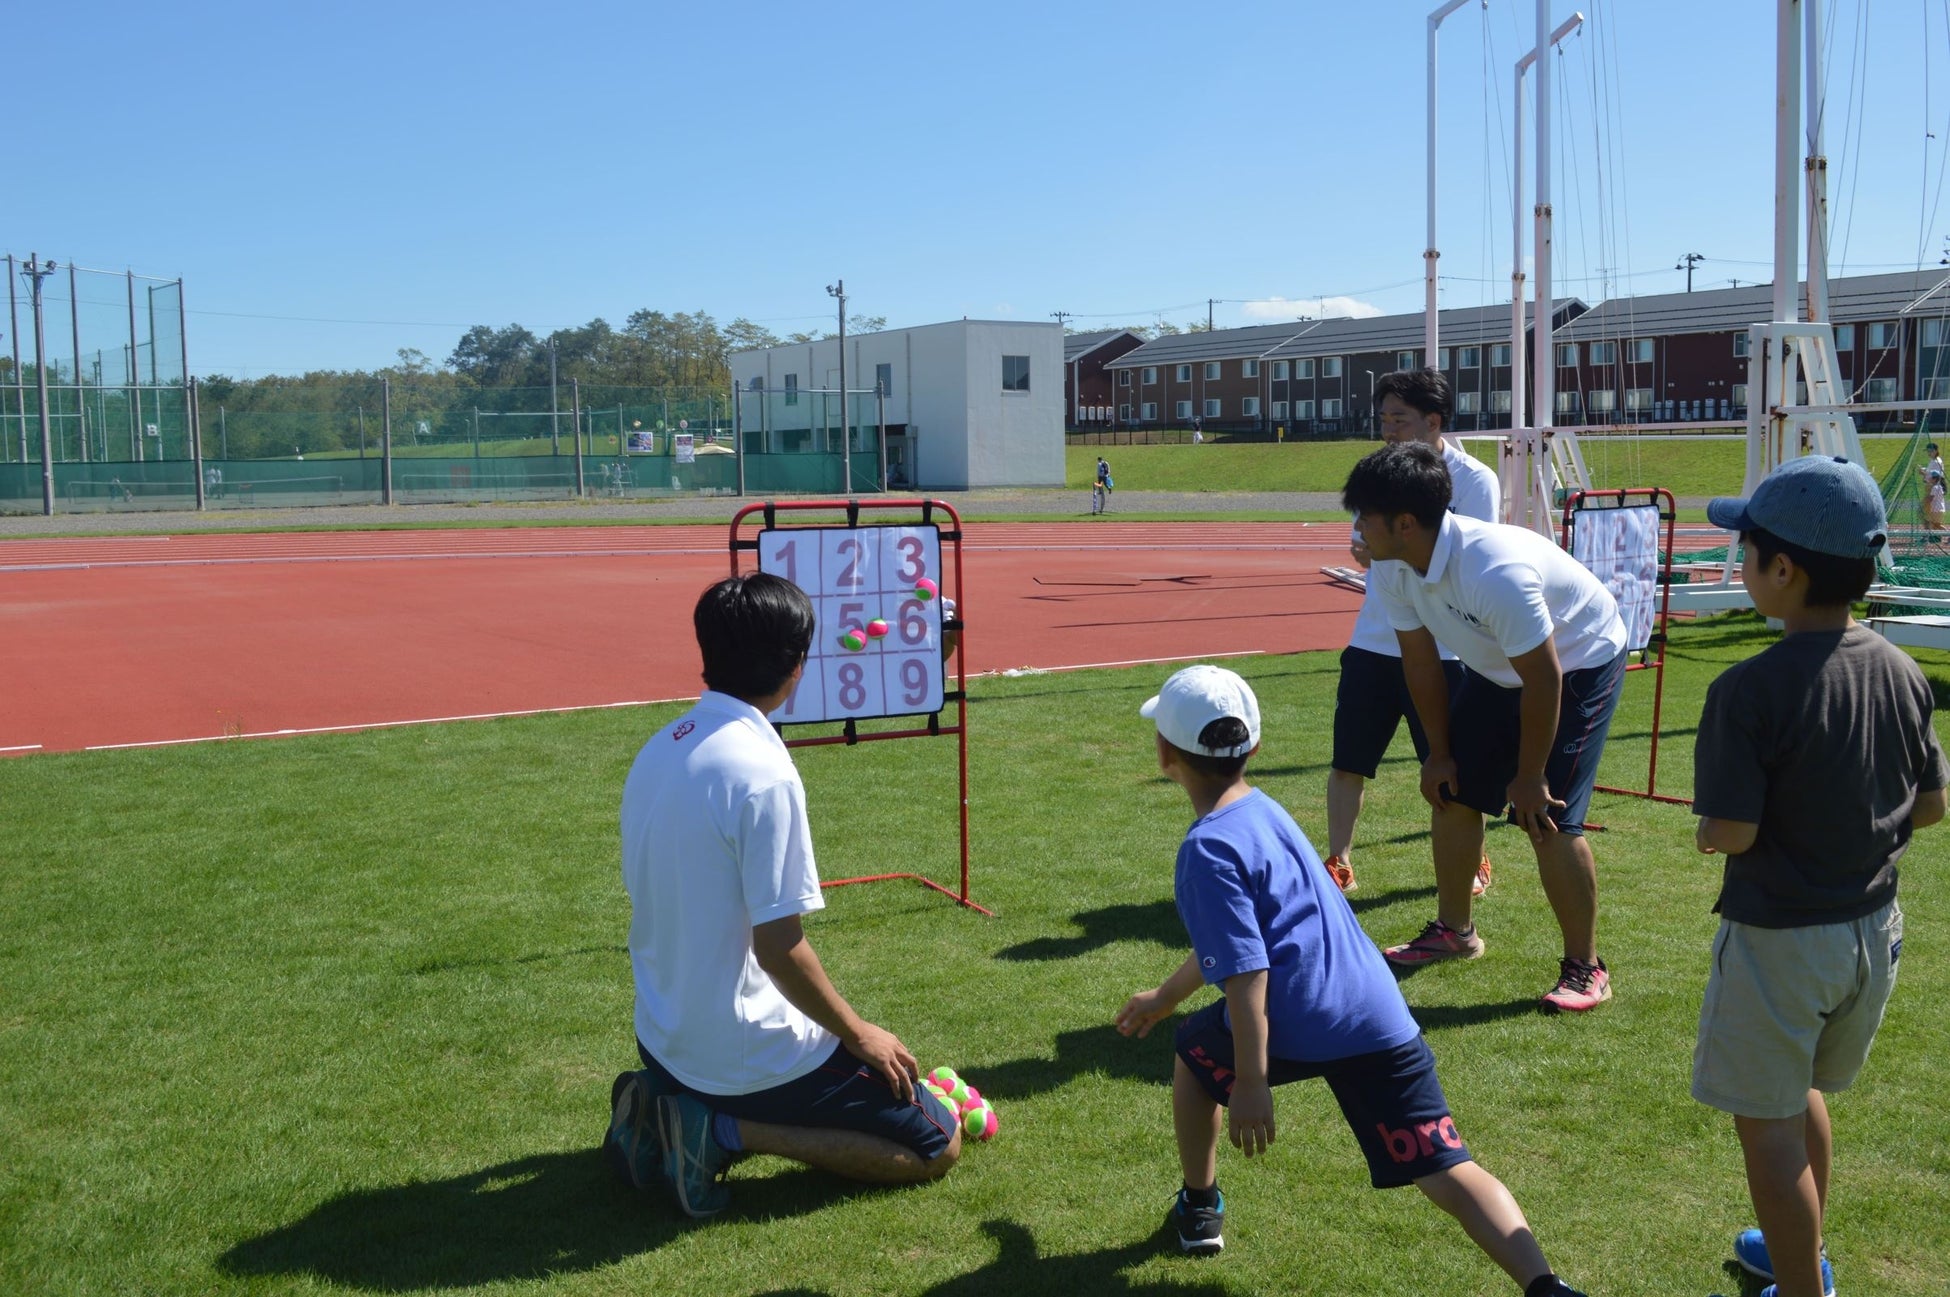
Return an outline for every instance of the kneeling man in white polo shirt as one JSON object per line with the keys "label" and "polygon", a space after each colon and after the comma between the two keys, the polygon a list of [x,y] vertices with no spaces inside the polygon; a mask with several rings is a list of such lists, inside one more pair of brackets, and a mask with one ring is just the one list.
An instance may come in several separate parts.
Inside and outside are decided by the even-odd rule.
{"label": "kneeling man in white polo shirt", "polygon": [[[1482,856],[1485,814],[1504,814],[1529,836],[1564,942],[1558,982],[1542,999],[1547,1008],[1572,1011],[1592,1009],[1612,995],[1609,972],[1596,951],[1596,866],[1584,832],[1584,819],[1624,673],[1626,633],[1615,602],[1603,583],[1551,540],[1523,528],[1465,518],[1449,511],[1451,480],[1440,454],[1417,442],[1386,447],[1360,461],[1347,479],[1343,494],[1375,561],[1369,579],[1401,644],[1404,675],[1429,745],[1420,786],[1431,806],[1439,914],[1416,938],[1383,952],[1400,967],[1479,956],[1485,947],[1472,922],[1471,884]],[[1451,698],[1438,647],[1450,649],[1464,664],[1463,679]]]}
{"label": "kneeling man in white polo shirt", "polygon": [[788,698],[800,678],[814,626],[814,608],[803,590],[776,575],[753,573],[725,579],[703,593],[693,615],[707,689],[693,708],[646,743],[626,779],[621,810],[623,877],[634,908],[628,942],[636,989],[635,1032],[642,1068],[616,1078],[604,1150],[620,1176],[639,1190],[664,1182],[687,1215],[709,1218],[729,1205],[724,1170],[746,1152],[772,1153],[862,1181],[890,1184],[930,1180],[947,1172],[960,1154],[960,1126],[946,1108],[915,1083],[917,1060],[895,1035],[860,1018],[832,985],[802,929],[800,916],[823,907],[801,780],[783,742],[765,717]]}

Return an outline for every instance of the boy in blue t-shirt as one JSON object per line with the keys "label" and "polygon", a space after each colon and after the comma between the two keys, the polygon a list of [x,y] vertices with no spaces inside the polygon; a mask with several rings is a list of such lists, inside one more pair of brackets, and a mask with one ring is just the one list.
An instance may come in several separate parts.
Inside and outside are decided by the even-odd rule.
{"label": "boy in blue t-shirt", "polygon": [[1518,1205],[1503,1184],[1473,1161],[1452,1120],[1430,1053],[1387,965],[1303,833],[1285,809],[1246,783],[1243,768],[1260,741],[1258,706],[1250,687],[1231,670],[1198,664],[1175,673],[1139,713],[1156,722],[1159,769],[1187,792],[1197,816],[1179,851],[1174,883],[1177,906],[1192,940],[1192,953],[1160,987],[1131,996],[1115,1019],[1121,1034],[1144,1036],[1205,982],[1224,988],[1224,997],[1189,1016],[1177,1029],[1172,1110],[1184,1181],[1170,1217],[1184,1251],[1210,1254],[1223,1248],[1224,1201],[1215,1181],[1221,1107],[1229,1109],[1231,1142],[1249,1157],[1265,1153],[1276,1135],[1271,1086],[1316,1077],[1326,1079],[1363,1151],[1376,1189],[1412,1184],[1460,1222],[1473,1241],[1532,1297],[1581,1297],[1553,1274]]}

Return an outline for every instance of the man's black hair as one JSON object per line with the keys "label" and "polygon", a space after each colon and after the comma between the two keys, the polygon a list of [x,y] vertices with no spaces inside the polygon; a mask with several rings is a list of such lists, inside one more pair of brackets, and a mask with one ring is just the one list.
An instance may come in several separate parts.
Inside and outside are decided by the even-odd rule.
{"label": "man's black hair", "polygon": [[1373,513],[1392,517],[1405,513],[1413,515],[1420,524],[1431,531],[1439,527],[1452,499],[1452,485],[1449,472],[1439,452],[1422,442],[1409,442],[1383,447],[1359,461],[1345,481],[1342,507],[1356,515]]}
{"label": "man's black hair", "polygon": [[1425,367],[1419,369],[1390,372],[1377,379],[1374,386],[1374,401],[1377,411],[1383,398],[1393,395],[1423,415],[1439,416],[1441,430],[1449,430],[1453,420],[1453,397],[1450,385],[1445,376],[1435,369]]}
{"label": "man's black hair", "polygon": [[1742,533],[1742,542],[1752,547],[1758,561],[1763,565],[1770,564],[1777,555],[1784,555],[1809,577],[1803,603],[1810,608],[1848,607],[1862,599],[1877,576],[1876,560],[1872,558],[1850,558],[1813,551],[1787,541],[1764,529],[1755,529]]}
{"label": "man's black hair", "polygon": [[812,601],[797,585],[773,574],[751,572],[726,578],[705,590],[694,609],[694,628],[703,660],[703,677],[708,688],[747,701],[769,697],[783,687],[810,648],[815,618]]}
{"label": "man's black hair", "polygon": [[[1180,760],[1195,773],[1207,779],[1232,779],[1242,773],[1248,763],[1248,754],[1232,757],[1216,757],[1189,751],[1171,744]],[[1216,748],[1231,748],[1248,742],[1250,734],[1245,721],[1232,717],[1222,717],[1209,722],[1197,737],[1202,746]]]}

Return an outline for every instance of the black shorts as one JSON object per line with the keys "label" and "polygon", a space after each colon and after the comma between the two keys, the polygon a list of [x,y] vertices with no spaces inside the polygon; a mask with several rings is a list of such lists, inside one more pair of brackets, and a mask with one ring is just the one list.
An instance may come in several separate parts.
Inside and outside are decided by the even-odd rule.
{"label": "black shorts", "polygon": [[883,1076],[840,1045],[813,1072],[777,1087],[741,1095],[716,1095],[698,1091],[679,1082],[638,1042],[642,1062],[669,1090],[690,1093],[713,1109],[738,1119],[799,1127],[841,1129],[875,1135],[904,1146],[925,1160],[931,1160],[946,1150],[959,1124],[955,1117],[917,1082],[912,1100],[899,1099]]}
{"label": "black shorts", "polygon": [[[1564,810],[1550,812],[1561,833],[1582,837],[1597,769],[1624,678],[1627,654],[1623,652],[1604,665],[1564,673],[1557,729],[1545,770],[1551,796],[1566,803]],[[1521,725],[1521,689],[1502,686],[1472,671],[1465,671],[1462,685],[1451,697],[1451,743],[1458,774],[1458,801],[1488,815],[1502,815],[1508,810],[1507,788],[1517,771]]]}
{"label": "black shorts", "polygon": [[[1342,652],[1333,727],[1332,769],[1373,779],[1404,718],[1419,762],[1426,759],[1429,745],[1408,691],[1400,658],[1350,646]],[[1461,663],[1447,659],[1442,663],[1452,698],[1461,680]]]}
{"label": "black shorts", "polygon": [[[1275,1086],[1316,1077],[1325,1078],[1367,1160],[1373,1188],[1395,1188],[1472,1159],[1453,1122],[1426,1042],[1419,1034],[1412,1040],[1391,1048],[1327,1062],[1305,1062],[1268,1057],[1269,1083]],[[1206,1093],[1222,1106],[1228,1105],[1235,1078],[1233,1036],[1225,1020],[1225,1002],[1221,998],[1188,1016],[1176,1029],[1176,1050]]]}

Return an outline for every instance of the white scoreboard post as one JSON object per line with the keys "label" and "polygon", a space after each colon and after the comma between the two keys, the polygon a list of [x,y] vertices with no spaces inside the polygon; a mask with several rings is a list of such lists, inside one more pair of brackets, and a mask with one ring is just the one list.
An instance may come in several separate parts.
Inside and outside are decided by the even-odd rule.
{"label": "white scoreboard post", "polygon": [[1573,492],[1564,503],[1562,545],[1603,583],[1614,596],[1627,631],[1627,651],[1638,659],[1627,663],[1627,671],[1654,670],[1655,685],[1647,782],[1644,790],[1596,785],[1599,790],[1689,806],[1689,800],[1656,793],[1656,771],[1676,521],[1675,498],[1663,488],[1630,488]]}
{"label": "white scoreboard post", "polygon": [[[952,735],[959,741],[960,891],[955,891],[917,873],[896,873],[827,881],[825,887],[904,878],[916,881],[987,915],[991,912],[969,900],[967,721],[964,658],[954,653],[954,686],[950,689],[943,636],[960,636],[965,616],[961,562],[961,522],[954,508],[943,501],[918,499],[765,502],[741,508],[731,523],[731,568],[736,575],[744,553],[755,553],[758,570],[789,579],[809,595],[816,611],[813,638],[799,687],[770,717],[776,726],[838,722],[840,733],[786,740],[788,748]],[[859,721],[925,717],[924,726],[860,730]],[[861,632],[862,647],[849,649],[841,640],[849,629]],[[936,596],[924,599],[917,591],[923,581],[933,582]],[[883,512],[888,521],[862,522],[863,511]],[[887,624],[884,636],[866,633],[876,619]],[[944,599],[955,600],[955,615],[944,619]],[[954,722],[943,725],[941,712],[952,703]],[[748,520],[756,521],[756,534],[744,535]]]}

